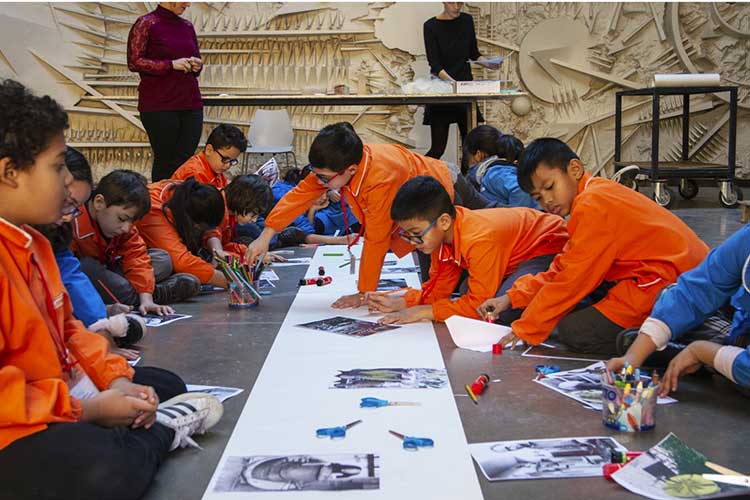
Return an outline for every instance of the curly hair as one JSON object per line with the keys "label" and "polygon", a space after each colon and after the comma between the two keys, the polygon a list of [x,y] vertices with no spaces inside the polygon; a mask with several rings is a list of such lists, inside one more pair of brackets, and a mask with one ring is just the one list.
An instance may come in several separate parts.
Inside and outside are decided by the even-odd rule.
{"label": "curly hair", "polygon": [[17,169],[22,170],[29,168],[34,162],[36,157],[47,148],[54,137],[68,128],[68,116],[61,106],[49,96],[40,97],[33,94],[24,86],[16,81],[9,79],[0,82],[0,158],[10,158]]}
{"label": "curly hair", "polygon": [[266,216],[272,207],[274,199],[272,191],[269,185],[262,177],[252,174],[236,176],[224,190],[226,197],[227,208],[235,213],[240,215],[253,214],[261,216]]}

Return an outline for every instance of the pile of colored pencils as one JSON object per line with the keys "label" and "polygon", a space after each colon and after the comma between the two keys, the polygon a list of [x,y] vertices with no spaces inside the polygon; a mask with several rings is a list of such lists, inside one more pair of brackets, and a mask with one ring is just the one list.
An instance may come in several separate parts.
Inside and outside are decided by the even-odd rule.
{"label": "pile of colored pencils", "polygon": [[257,280],[256,275],[259,276],[262,271],[262,259],[259,261],[261,265],[257,265],[250,269],[251,266],[241,263],[240,259],[230,256],[226,259],[216,255],[214,256],[219,265],[220,269],[230,283],[235,285],[233,290],[230,285],[230,293],[234,295],[235,303],[240,304],[246,302],[241,291],[246,290],[250,292],[255,298],[252,303],[260,301],[261,297],[257,290],[251,284]]}

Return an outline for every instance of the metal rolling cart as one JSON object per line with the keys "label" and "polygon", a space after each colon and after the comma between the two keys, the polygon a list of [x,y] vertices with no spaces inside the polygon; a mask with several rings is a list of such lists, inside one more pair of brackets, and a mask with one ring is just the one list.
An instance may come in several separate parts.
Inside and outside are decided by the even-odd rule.
{"label": "metal rolling cart", "polygon": [[[657,87],[620,91],[616,92],[615,115],[615,141],[614,164],[615,172],[629,165],[638,165],[641,174],[647,174],[654,189],[653,198],[661,206],[669,208],[674,201],[674,193],[667,185],[670,180],[679,179],[679,194],[687,200],[698,194],[698,185],[695,179],[715,179],[720,187],[719,200],[721,205],[728,208],[736,207],[743,193],[734,186],[735,174],[738,86],[717,86],[713,87]],[[711,94],[729,92],[728,142],[727,163],[722,164],[693,161],[689,159],[699,148],[694,151],[690,151],[689,134],[690,96],[694,94]],[[623,161],[621,157],[622,127],[622,100],[623,96],[650,96],[652,100],[652,123],[651,156],[650,161]],[[660,97],[670,95],[683,95],[682,132],[682,148],[680,161],[659,161],[659,141]]]}

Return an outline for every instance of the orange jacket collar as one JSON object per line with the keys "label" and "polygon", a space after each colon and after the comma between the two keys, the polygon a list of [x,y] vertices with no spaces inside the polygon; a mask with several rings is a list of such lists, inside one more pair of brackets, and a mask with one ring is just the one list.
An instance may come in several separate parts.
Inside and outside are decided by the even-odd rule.
{"label": "orange jacket collar", "polygon": [[370,154],[368,145],[363,145],[363,156],[354,175],[350,180],[346,187],[353,196],[358,196],[365,179],[370,162]]}
{"label": "orange jacket collar", "polygon": [[21,228],[0,217],[0,233],[5,239],[18,246],[27,249],[30,247],[33,239],[31,235]]}
{"label": "orange jacket collar", "polygon": [[73,220],[73,227],[75,234],[75,238],[79,240],[93,236],[97,238],[101,237],[97,223],[93,219],[89,211],[86,203],[84,203],[81,208],[81,215],[77,217]]}
{"label": "orange jacket collar", "polygon": [[460,266],[461,260],[461,253],[460,236],[461,228],[464,216],[462,207],[456,207],[456,217],[454,218],[452,230],[453,235],[452,244],[443,243],[440,248],[438,255],[439,262],[453,261],[456,264]]}
{"label": "orange jacket collar", "polygon": [[589,172],[585,172],[584,174],[578,182],[578,186],[577,193],[578,194],[582,193],[588,186],[589,182],[593,179],[593,177]]}

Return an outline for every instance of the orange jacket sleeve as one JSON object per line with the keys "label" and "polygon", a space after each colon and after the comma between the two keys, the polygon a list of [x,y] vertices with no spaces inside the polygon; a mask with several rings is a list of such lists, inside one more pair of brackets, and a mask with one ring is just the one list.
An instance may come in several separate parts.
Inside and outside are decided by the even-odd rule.
{"label": "orange jacket sleeve", "polygon": [[64,298],[64,333],[67,345],[70,351],[89,377],[100,390],[107,390],[114,379],[123,377],[132,380],[133,376],[133,370],[122,356],[116,355],[109,352],[109,346],[106,340],[99,335],[88,331],[81,322],[73,317],[71,302],[66,292]]}
{"label": "orange jacket sleeve", "polygon": [[[579,302],[602,282],[615,259],[617,248],[609,238],[602,238],[602,227],[617,227],[616,221],[609,220],[607,213],[601,212],[593,200],[581,200],[581,218],[571,219],[568,224],[570,238],[564,252],[557,257],[557,272],[549,271],[545,274],[547,280],[525,309],[520,319],[514,322],[511,326],[515,335],[529,343],[537,345],[545,340],[556,325]],[[513,302],[513,293],[509,293]]]}
{"label": "orange jacket sleeve", "polygon": [[121,238],[119,253],[122,255],[121,265],[125,276],[138,293],[153,293],[155,284],[154,273],[150,258],[147,252],[147,247],[136,227],[132,226],[129,233]]}
{"label": "orange jacket sleeve", "polygon": [[214,276],[214,269],[212,265],[191,253],[181,240],[180,236],[161,211],[153,210],[137,223],[138,229],[144,240],[150,248],[160,248],[169,253],[175,273],[189,273],[195,275],[202,283],[206,283]]}
{"label": "orange jacket sleeve", "polygon": [[[506,272],[505,265],[507,258],[502,258],[494,247],[498,242],[487,240],[481,240],[471,243],[472,247],[466,250],[468,261],[464,264],[469,273],[467,292],[454,301],[449,298],[460,277],[461,269],[457,266],[450,266],[456,269],[450,277],[443,286],[444,288],[443,297],[433,303],[433,316],[435,321],[444,321],[452,315],[457,315],[470,318],[481,319],[477,312],[477,307],[490,297],[494,297]],[[436,294],[436,298],[440,296]]]}
{"label": "orange jacket sleeve", "polygon": [[265,220],[265,225],[278,233],[285,228],[297,217],[309,209],[312,205],[321,195],[327,191],[327,187],[320,184],[316,176],[311,173],[294,188],[282,197]]}
{"label": "orange jacket sleeve", "polygon": [[510,299],[513,308],[525,308],[532,300],[540,289],[547,283],[552,280],[560,269],[560,257],[567,251],[568,245],[567,243],[560,254],[556,255],[548,270],[535,274],[528,274],[520,277],[515,281],[513,286],[507,293]]}

